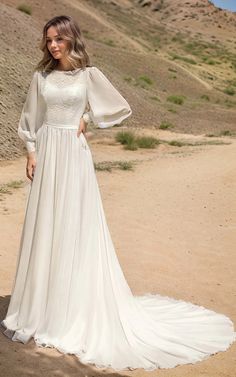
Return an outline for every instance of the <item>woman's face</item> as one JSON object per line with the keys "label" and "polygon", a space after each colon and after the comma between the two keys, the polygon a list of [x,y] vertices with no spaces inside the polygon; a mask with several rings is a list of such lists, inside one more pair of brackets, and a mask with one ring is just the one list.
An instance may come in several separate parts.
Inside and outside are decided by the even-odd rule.
{"label": "woman's face", "polygon": [[63,39],[58,33],[55,27],[52,26],[48,28],[47,33],[46,39],[47,41],[47,47],[54,59],[60,59],[66,56],[67,42],[67,40]]}

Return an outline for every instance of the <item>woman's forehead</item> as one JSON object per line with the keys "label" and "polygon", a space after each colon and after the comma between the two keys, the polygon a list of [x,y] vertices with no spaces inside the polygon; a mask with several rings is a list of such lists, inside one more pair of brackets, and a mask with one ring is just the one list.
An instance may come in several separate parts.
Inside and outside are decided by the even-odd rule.
{"label": "woman's forehead", "polygon": [[55,37],[59,35],[59,33],[56,27],[52,26],[50,26],[47,31],[47,36],[54,37]]}

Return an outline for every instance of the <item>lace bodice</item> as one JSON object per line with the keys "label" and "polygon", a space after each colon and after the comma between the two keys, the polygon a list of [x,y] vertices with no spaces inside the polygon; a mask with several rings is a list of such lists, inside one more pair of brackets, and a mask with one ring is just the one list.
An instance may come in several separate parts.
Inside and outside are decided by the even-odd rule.
{"label": "lace bodice", "polygon": [[85,75],[81,74],[82,70],[71,74],[71,71],[65,73],[62,71],[53,71],[48,77],[45,83],[42,93],[44,100],[47,105],[45,116],[45,121],[48,123],[58,124],[63,122],[64,125],[69,124],[79,124],[79,120],[83,114],[87,103],[86,86]]}
{"label": "lace bodice", "polygon": [[52,124],[75,125],[79,125],[81,116],[87,121],[91,121],[100,128],[106,128],[120,123],[127,117],[133,113],[128,103],[125,99],[111,83],[105,75],[96,66],[83,69],[78,68],[72,71],[63,71],[55,70],[50,73],[36,71],[33,75],[18,125],[18,134],[21,139],[25,141],[28,152],[35,151],[35,144],[37,132],[44,122]]}

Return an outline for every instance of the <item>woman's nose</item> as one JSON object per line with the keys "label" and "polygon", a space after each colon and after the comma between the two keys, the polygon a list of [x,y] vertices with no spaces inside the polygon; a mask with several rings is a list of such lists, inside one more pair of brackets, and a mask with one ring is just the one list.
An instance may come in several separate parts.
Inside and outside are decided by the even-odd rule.
{"label": "woman's nose", "polygon": [[51,46],[56,46],[57,44],[58,43],[54,40],[52,40]]}

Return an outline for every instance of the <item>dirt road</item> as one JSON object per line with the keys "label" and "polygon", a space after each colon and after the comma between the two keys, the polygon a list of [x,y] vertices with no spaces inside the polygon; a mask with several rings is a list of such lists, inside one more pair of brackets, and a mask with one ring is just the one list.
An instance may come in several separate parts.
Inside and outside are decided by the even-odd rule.
{"label": "dirt road", "polygon": [[[236,257],[235,253],[236,237],[236,140],[232,138],[229,145],[205,145],[181,148],[161,145],[155,150],[124,151],[119,145],[99,144],[94,140],[90,141],[94,161],[115,160],[135,160],[133,172],[115,169],[110,172],[96,171],[109,227],[123,271],[134,294],[157,293],[192,302],[228,315],[236,323]],[[22,179],[26,184],[21,188],[13,188],[11,194],[2,194],[0,204],[1,236],[0,255],[0,314],[2,318],[6,311],[10,295],[24,214],[26,197],[29,191],[29,182],[25,175],[25,157],[0,165],[0,184]],[[26,345],[10,341],[0,333],[0,356],[2,375],[7,376],[84,376],[97,376],[103,375],[102,371],[98,372],[96,368],[83,366],[74,356],[64,355],[53,349],[39,349],[32,340]],[[147,372],[140,370],[118,374],[131,376],[200,377],[235,377],[236,365],[236,343],[225,352],[221,352],[199,363],[180,366],[172,369]],[[112,370],[108,371],[104,375],[108,375]]]}

